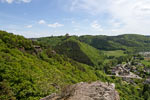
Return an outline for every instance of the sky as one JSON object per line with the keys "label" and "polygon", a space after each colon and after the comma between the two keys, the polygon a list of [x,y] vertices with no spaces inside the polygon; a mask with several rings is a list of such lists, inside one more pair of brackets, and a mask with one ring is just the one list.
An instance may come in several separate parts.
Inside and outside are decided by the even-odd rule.
{"label": "sky", "polygon": [[108,35],[113,36],[111,35],[128,34],[137,34],[150,35],[150,0],[0,0],[0,30],[4,30],[16,34],[22,35],[28,38],[39,37],[53,36],[64,35],[68,33],[71,35]]}

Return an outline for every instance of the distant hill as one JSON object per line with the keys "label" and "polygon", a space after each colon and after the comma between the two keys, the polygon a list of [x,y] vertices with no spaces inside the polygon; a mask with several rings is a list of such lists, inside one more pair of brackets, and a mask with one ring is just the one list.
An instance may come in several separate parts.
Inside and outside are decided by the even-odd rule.
{"label": "distant hill", "polygon": [[53,52],[53,51],[55,51],[50,48],[46,49],[45,46],[40,46],[37,42],[29,40],[21,36],[15,35],[2,31],[0,31],[0,100],[38,100],[43,97],[50,94],[61,90],[61,88],[68,84],[72,84],[77,83],[83,81],[90,81],[101,80],[105,81],[105,77],[106,78],[110,79],[101,71],[99,71],[95,72],[90,66],[83,64],[62,56],[58,54]]}
{"label": "distant hill", "polygon": [[79,40],[88,44],[98,49],[107,50],[126,50],[131,49],[135,51],[143,51],[143,50],[145,51],[150,50],[150,37],[144,36],[145,35],[129,34],[124,34],[126,35],[112,36],[83,36],[79,37]]}
{"label": "distant hill", "polygon": [[[49,37],[37,38],[36,40],[43,44],[52,46],[53,47],[57,45],[63,41],[67,39],[67,37],[65,36],[51,36],[53,37]],[[32,40],[35,40],[33,37]]]}
{"label": "distant hill", "polygon": [[[150,37],[148,36],[141,35],[135,34],[123,34],[125,35],[111,36],[99,35],[95,36],[89,35],[84,35],[79,37],[77,36],[70,36],[81,42],[83,42],[90,45],[95,48],[99,49],[100,50],[108,50],[106,51],[115,50],[124,50],[137,52],[142,51],[149,51],[150,49]],[[51,44],[53,46],[55,46],[60,43],[66,39],[66,36],[55,36],[51,37],[48,37],[36,39],[42,43]]]}
{"label": "distant hill", "polygon": [[[149,88],[143,86],[142,82],[138,80],[134,80],[137,84],[128,84],[120,78],[107,76],[103,68],[105,65],[105,69],[109,69],[108,65],[109,66],[113,65],[113,63],[118,59],[114,59],[106,65],[104,64],[105,60],[110,61],[111,57],[106,57],[101,50],[127,49],[127,45],[115,41],[120,38],[114,39],[113,41],[111,37],[103,36],[87,36],[83,37],[71,36],[46,37],[45,38],[33,39],[34,40],[24,38],[23,36],[15,35],[11,33],[8,33],[4,31],[0,31],[0,100],[37,100],[53,93],[60,93],[65,87],[69,85],[74,84],[81,82],[86,82],[91,83],[91,82],[99,80],[103,82],[115,83],[117,91],[119,92],[120,98],[122,100],[143,100],[144,96],[141,96],[142,92],[147,96],[147,91]],[[149,45],[148,40],[144,41],[145,44],[142,44],[141,40],[133,40],[141,44],[135,46],[137,47],[143,45]],[[116,50],[115,53],[121,52],[116,56],[122,55],[127,56],[123,54],[125,52],[120,50]],[[112,56],[112,50],[104,53],[108,53]],[[100,39],[105,40],[104,43],[98,39]],[[94,42],[96,38],[97,42]],[[120,57],[123,59],[126,57]],[[127,40],[132,40],[131,38]]]}
{"label": "distant hill", "polygon": [[80,41],[73,38],[70,38],[66,40],[55,46],[57,47],[55,48],[58,53],[65,55],[70,58],[72,58],[72,59],[85,64],[97,67],[98,69],[98,67],[102,67],[101,65],[103,64],[104,60],[104,54],[95,48],[94,48],[91,46],[87,44],[80,42]]}

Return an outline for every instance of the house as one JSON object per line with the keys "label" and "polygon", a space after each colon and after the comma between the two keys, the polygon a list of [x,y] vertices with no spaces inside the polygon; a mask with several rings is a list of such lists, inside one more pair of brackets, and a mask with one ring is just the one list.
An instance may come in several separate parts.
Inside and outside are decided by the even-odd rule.
{"label": "house", "polygon": [[150,52],[139,52],[139,54],[145,57],[150,57]]}
{"label": "house", "polygon": [[117,67],[112,68],[111,74],[114,75],[118,76],[121,75],[122,76],[131,74],[130,73],[130,71],[123,67],[121,66],[124,66],[120,64],[116,66]]}
{"label": "house", "polygon": [[144,82],[144,84],[150,84],[150,79],[146,79]]}
{"label": "house", "polygon": [[133,79],[125,77],[122,78],[124,82],[125,80],[126,82],[131,84],[136,85]]}

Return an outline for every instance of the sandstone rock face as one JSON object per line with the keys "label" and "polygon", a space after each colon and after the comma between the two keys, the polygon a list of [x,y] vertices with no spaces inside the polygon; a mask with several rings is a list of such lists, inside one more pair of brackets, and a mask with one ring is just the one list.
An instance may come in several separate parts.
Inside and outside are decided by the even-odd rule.
{"label": "sandstone rock face", "polygon": [[42,99],[40,100],[120,100],[119,94],[118,93],[115,89],[115,85],[113,84],[108,85],[108,84],[98,81],[97,82],[89,83],[82,82],[71,86],[69,86],[65,89],[63,90],[61,94],[57,95],[59,94],[53,94]]}

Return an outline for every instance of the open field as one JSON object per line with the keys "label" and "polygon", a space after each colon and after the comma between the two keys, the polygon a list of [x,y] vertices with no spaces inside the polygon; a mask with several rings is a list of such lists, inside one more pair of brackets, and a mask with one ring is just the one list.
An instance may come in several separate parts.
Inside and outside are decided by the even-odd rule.
{"label": "open field", "polygon": [[146,60],[142,60],[141,63],[147,66],[150,66],[150,61]]}
{"label": "open field", "polygon": [[123,50],[115,50],[113,51],[104,51],[104,54],[108,56],[115,56],[116,57],[125,56],[126,54],[125,55]]}

